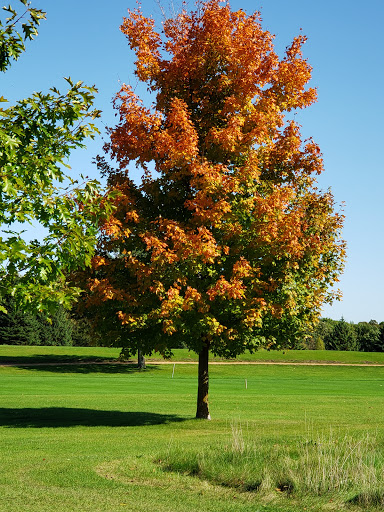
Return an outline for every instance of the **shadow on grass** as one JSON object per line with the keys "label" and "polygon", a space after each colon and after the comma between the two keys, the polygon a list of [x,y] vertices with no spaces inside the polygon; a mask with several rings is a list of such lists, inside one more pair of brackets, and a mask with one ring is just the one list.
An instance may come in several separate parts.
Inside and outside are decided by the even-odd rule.
{"label": "shadow on grass", "polygon": [[15,365],[46,364],[57,363],[63,363],[67,364],[72,363],[101,363],[105,362],[116,363],[116,359],[109,359],[104,357],[94,356],[69,355],[47,354],[31,354],[33,355],[21,356],[0,356],[0,365],[6,365],[10,364]]}
{"label": "shadow on grass", "polygon": [[80,373],[84,374],[93,373],[127,374],[129,373],[153,371],[160,368],[155,363],[150,365],[144,370],[139,369],[134,361],[123,362],[119,362],[115,359],[109,360],[102,358],[93,357],[89,358],[81,356],[59,356],[61,357],[41,355],[43,356],[17,357],[8,358],[6,357],[0,357],[0,365],[9,366],[31,370],[58,373]]}
{"label": "shadow on grass", "polygon": [[51,407],[47,408],[0,408],[0,426],[12,428],[55,428],[81,426],[97,427],[98,426],[119,427],[124,426],[129,427],[140,426],[157,425],[184,421],[187,419],[171,414],[162,414],[147,412],[129,412],[57,407]]}

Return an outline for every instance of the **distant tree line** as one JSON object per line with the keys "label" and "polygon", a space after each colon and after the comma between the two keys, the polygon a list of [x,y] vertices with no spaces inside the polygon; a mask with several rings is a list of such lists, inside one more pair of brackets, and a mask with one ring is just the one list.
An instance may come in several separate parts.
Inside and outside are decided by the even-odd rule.
{"label": "distant tree line", "polygon": [[15,300],[9,296],[0,301],[7,311],[7,313],[0,312],[0,344],[15,345],[39,345],[56,346],[60,345],[69,346],[88,346],[94,344],[95,336],[92,332],[89,320],[72,312],[67,311],[64,307],[59,306],[54,313],[49,316],[28,311],[24,311],[16,307]]}
{"label": "distant tree line", "polygon": [[[108,326],[106,321],[103,330],[92,329],[92,316],[81,313],[76,309],[69,311],[59,306],[51,316],[24,311],[16,307],[14,298],[7,296],[2,302],[8,313],[0,313],[0,344],[17,345],[49,345],[88,346],[101,344],[106,345],[104,338],[115,344],[116,331],[108,332]],[[384,322],[379,323],[374,320],[355,324],[344,320],[334,320],[327,318],[322,318],[312,332],[298,342],[296,348],[316,350],[336,350],[374,352],[384,352]]]}
{"label": "distant tree line", "polygon": [[356,324],[350,322],[346,322],[343,318],[339,321],[326,318],[322,318],[314,329],[313,333],[302,340],[301,344],[305,349],[326,350],[360,351],[367,352],[380,352],[384,351],[384,322],[378,323],[375,319],[368,322],[360,322]]}

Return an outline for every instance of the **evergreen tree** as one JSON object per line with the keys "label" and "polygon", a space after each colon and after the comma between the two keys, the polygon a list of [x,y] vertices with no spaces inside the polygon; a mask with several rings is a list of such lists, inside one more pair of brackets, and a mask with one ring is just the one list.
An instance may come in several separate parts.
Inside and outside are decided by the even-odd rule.
{"label": "evergreen tree", "polygon": [[0,310],[0,344],[15,345],[72,345],[72,323],[70,317],[63,307],[59,306],[55,312],[49,317],[27,310],[23,310],[18,307],[15,300],[12,296],[7,296],[2,302],[3,307],[7,310],[7,314]]}
{"label": "evergreen tree", "polygon": [[61,345],[72,345],[72,324],[69,315],[63,307],[59,306],[55,312],[47,319],[43,316],[39,315],[40,325],[40,332],[41,344],[49,346],[50,345],[56,346]]}
{"label": "evergreen tree", "polygon": [[0,311],[0,344],[15,345],[41,345],[40,330],[40,323],[36,315],[28,312],[23,312],[16,307],[15,302],[12,297],[7,297],[2,301],[2,305],[6,308],[7,313]]}
{"label": "evergreen tree", "polygon": [[330,350],[334,350],[353,351],[359,350],[359,346],[355,330],[353,325],[347,322],[343,318],[337,322],[332,330],[325,338],[325,345],[326,349]]}

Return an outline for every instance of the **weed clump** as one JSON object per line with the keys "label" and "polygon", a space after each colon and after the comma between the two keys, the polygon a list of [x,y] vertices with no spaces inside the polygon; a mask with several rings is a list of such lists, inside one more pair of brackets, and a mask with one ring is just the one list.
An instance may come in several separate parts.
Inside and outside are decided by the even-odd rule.
{"label": "weed clump", "polygon": [[174,447],[163,460],[162,465],[164,469],[195,476],[213,483],[238,489],[244,492],[255,492],[261,495],[273,493],[289,497],[324,497],[331,501],[337,499],[348,505],[356,505],[364,508],[377,507],[382,511],[384,504],[384,454],[383,447],[376,438],[369,435],[351,436],[352,435],[337,436],[332,431],[326,435],[311,436],[292,442],[278,443],[273,440],[256,441],[249,432],[244,436],[241,426],[234,425],[228,442],[208,447],[198,452]]}

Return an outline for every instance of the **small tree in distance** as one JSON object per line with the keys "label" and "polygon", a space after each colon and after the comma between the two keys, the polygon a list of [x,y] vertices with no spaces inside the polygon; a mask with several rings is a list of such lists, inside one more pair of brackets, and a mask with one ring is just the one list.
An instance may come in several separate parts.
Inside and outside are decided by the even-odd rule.
{"label": "small tree in distance", "polygon": [[355,351],[359,350],[359,344],[356,331],[354,325],[345,321],[343,317],[340,321],[335,322],[333,329],[325,337],[325,348],[328,350],[334,350]]}
{"label": "small tree in distance", "polygon": [[[140,348],[144,355],[156,350],[169,357],[171,345],[180,341],[199,355],[197,418],[209,418],[208,399],[208,352],[228,358],[260,346],[290,346],[306,327],[317,320],[322,303],[333,301],[335,294],[329,291],[343,267],[344,243],[339,237],[343,217],[335,211],[331,192],[322,193],[315,188],[315,177],[324,170],[320,149],[312,140],[302,141],[298,125],[285,117],[287,113],[309,106],[316,100],[316,90],[307,87],[312,71],[300,52],[306,37],[296,37],[281,60],[273,50],[272,35],[261,27],[259,13],[248,15],[243,11],[232,12],[229,4],[210,0],[199,4],[196,11],[182,13],[164,23],[162,34],[156,32],[153,20],[145,17],[139,9],[130,12],[121,27],[137,57],[135,74],[157,96],[153,108],[145,107],[130,86],[124,84],[114,100],[120,119],[116,127],[111,129],[106,151],[119,165],[113,170],[101,159],[100,164],[111,189],[118,191],[115,212],[101,230],[97,255],[93,260],[93,273],[88,282],[87,306],[99,308],[101,321],[118,322],[124,334],[119,339],[126,354],[132,355]],[[131,163],[143,168],[144,175],[140,184],[134,184],[129,175]]]}

